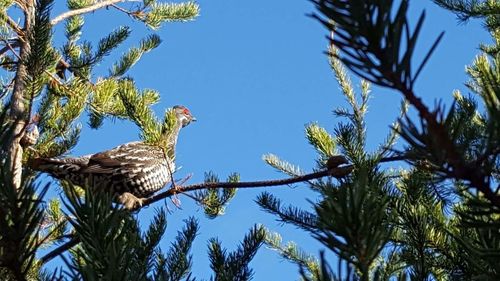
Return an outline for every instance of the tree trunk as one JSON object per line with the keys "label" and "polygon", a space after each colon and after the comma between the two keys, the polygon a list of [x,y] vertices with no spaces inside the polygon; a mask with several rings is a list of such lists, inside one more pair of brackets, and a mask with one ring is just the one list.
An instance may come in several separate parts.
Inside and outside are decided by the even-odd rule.
{"label": "tree trunk", "polygon": [[25,95],[26,83],[26,66],[24,62],[30,51],[30,44],[26,35],[29,31],[32,25],[32,21],[34,13],[34,2],[31,0],[24,1],[24,31],[23,38],[19,33],[20,49],[16,75],[14,81],[13,93],[10,102],[10,109],[9,116],[13,126],[10,137],[7,139],[6,148],[8,155],[7,159],[9,168],[12,176],[12,184],[17,190],[20,186],[21,182],[22,168],[23,148],[21,144],[21,140],[25,133],[30,114],[29,109],[27,106],[32,101],[27,99]]}

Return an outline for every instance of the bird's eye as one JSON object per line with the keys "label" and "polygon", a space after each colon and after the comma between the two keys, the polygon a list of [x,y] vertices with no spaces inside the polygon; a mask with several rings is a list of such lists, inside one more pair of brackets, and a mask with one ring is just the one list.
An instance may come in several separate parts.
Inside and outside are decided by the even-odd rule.
{"label": "bird's eye", "polygon": [[184,108],[183,111],[183,113],[187,115],[191,115],[189,110],[186,108]]}

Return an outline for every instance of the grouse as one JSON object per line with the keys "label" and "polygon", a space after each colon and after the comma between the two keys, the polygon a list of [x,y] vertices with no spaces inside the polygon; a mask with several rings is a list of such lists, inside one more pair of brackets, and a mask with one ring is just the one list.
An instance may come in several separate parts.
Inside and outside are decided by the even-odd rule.
{"label": "grouse", "polygon": [[[36,170],[48,173],[55,178],[66,180],[76,185],[83,186],[95,183],[109,188],[109,191],[116,195],[116,200],[126,208],[131,209],[142,206],[144,200],[163,187],[171,181],[171,174],[175,169],[174,159],[176,142],[180,129],[197,120],[185,106],[173,106],[176,117],[176,123],[166,149],[139,141],[127,143],[106,151],[79,157],[55,158],[37,158],[32,161],[31,167]],[[167,156],[166,150],[170,151]]]}

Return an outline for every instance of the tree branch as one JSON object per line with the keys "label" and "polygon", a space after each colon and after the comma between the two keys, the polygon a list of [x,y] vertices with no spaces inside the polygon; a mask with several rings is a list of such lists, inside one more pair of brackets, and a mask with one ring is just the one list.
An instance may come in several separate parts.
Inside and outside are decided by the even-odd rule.
{"label": "tree branch", "polygon": [[14,52],[16,56],[19,55],[12,50],[20,46],[20,44],[19,40],[14,41],[16,42],[10,43],[6,40],[3,41],[7,43],[6,44],[1,50],[0,48],[0,57],[3,57],[6,52],[10,50]]}
{"label": "tree branch", "polygon": [[451,177],[458,179],[468,180],[470,184],[482,193],[491,203],[500,208],[500,196],[492,191],[488,183],[488,176],[484,174],[477,168],[476,163],[472,165],[466,163],[462,156],[457,151],[454,143],[450,137],[444,125],[438,122],[435,113],[431,113],[427,107],[420,98],[416,96],[412,89],[404,86],[398,79],[394,78],[395,86],[403,95],[408,102],[416,108],[419,113],[420,117],[426,121],[429,127],[429,131],[434,134],[441,148],[446,152],[445,156],[447,161],[451,167],[451,171],[447,170],[445,172]]}
{"label": "tree branch", "polygon": [[24,33],[22,29],[15,21],[11,19],[8,15],[4,14],[4,19],[7,24],[10,28],[14,30],[14,32],[18,35],[20,40],[22,40],[24,36]]}
{"label": "tree branch", "polygon": [[[287,185],[300,182],[305,182],[310,180],[328,176],[336,177],[337,178],[344,177],[352,171],[354,167],[353,165],[345,165],[347,166],[333,167],[329,169],[296,177],[293,177],[285,179],[260,181],[244,182],[238,182],[234,183],[228,182],[218,182],[202,183],[184,186],[184,187],[177,185],[162,193],[153,196],[146,199],[141,207],[134,209],[136,210],[176,194],[180,194],[191,191],[214,188],[248,188],[265,187]],[[380,163],[398,161],[407,160],[406,156],[402,155],[398,156],[385,157],[380,160]]]}
{"label": "tree branch", "polygon": [[349,165],[336,168],[332,170],[325,170],[300,176],[285,179],[261,181],[243,182],[216,182],[202,183],[184,186],[177,186],[166,191],[146,199],[142,207],[136,209],[136,210],[166,198],[174,195],[197,190],[216,188],[253,188],[262,187],[279,186],[302,182],[327,176],[340,177],[345,176],[351,172],[353,168],[353,165]]}
{"label": "tree branch", "polygon": [[133,11],[135,12],[122,8],[119,6],[115,4],[110,5],[113,7],[119,11],[120,11],[126,14],[131,17],[138,17],[139,13],[139,11]]}
{"label": "tree branch", "polygon": [[77,238],[73,236],[69,241],[61,245],[55,249],[48,253],[42,257],[40,259],[41,264],[44,264],[68,250],[75,246],[80,242]]}
{"label": "tree branch", "polygon": [[62,21],[73,16],[79,15],[92,12],[99,9],[121,2],[126,1],[124,0],[108,0],[106,1],[102,1],[90,6],[83,8],[68,11],[61,14],[51,20],[51,25],[53,26]]}
{"label": "tree branch", "polygon": [[[133,211],[139,210],[156,202],[174,195],[191,191],[213,188],[251,188],[277,186],[287,185],[300,182],[303,182],[328,176],[339,178],[347,176],[355,168],[352,164],[343,166],[339,166],[339,161],[332,161],[332,166],[328,169],[300,176],[283,179],[262,181],[240,182],[218,182],[202,183],[184,186],[176,185],[164,192],[146,199],[142,206],[132,210]],[[78,244],[79,240],[74,237],[67,242],[58,247],[47,254],[40,259],[41,263],[43,264],[49,261]],[[406,160],[406,156],[393,156],[389,157],[385,157],[380,160],[380,163]],[[330,159],[332,159],[339,156],[335,156]]]}

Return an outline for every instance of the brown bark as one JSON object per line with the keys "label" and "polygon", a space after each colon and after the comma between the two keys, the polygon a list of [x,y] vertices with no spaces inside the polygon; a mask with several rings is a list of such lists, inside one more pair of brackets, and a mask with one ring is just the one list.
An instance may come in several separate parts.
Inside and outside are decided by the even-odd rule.
{"label": "brown bark", "polygon": [[[6,148],[8,155],[8,166],[12,176],[13,186],[19,189],[21,182],[23,149],[20,142],[25,132],[27,123],[29,118],[29,114],[27,105],[30,101],[26,99],[25,94],[26,84],[25,79],[27,70],[24,61],[30,50],[30,45],[27,38],[20,38],[18,66],[14,81],[13,91],[10,102],[10,109],[9,116],[13,126],[10,137],[7,139]],[[22,5],[25,18],[24,19],[24,34],[31,28],[34,11],[34,4],[32,0],[27,0]]]}

